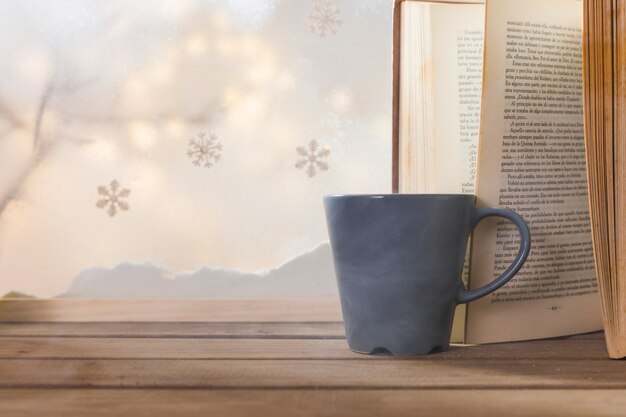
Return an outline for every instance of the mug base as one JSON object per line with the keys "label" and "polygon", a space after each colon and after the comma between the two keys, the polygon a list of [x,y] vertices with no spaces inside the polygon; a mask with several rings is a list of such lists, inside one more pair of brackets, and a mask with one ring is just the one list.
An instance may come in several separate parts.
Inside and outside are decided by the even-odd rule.
{"label": "mug base", "polygon": [[384,347],[377,347],[370,349],[359,349],[351,347],[350,346],[350,350],[356,353],[365,355],[385,357],[395,356],[396,357],[405,357],[424,356],[429,354],[433,354],[445,352],[449,350],[449,345],[446,346],[435,346],[429,350],[423,350],[408,352],[395,352],[391,349]]}

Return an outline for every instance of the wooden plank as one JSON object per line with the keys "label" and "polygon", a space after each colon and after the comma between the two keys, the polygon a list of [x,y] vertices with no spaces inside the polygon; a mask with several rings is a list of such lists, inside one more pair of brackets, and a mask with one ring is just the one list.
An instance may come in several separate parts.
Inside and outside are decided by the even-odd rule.
{"label": "wooden plank", "polygon": [[483,390],[434,390],[299,390],[277,391],[251,390],[217,390],[213,391],[193,390],[52,390],[0,390],[0,416],[23,417],[57,415],[67,417],[97,417],[131,415],[135,417],[184,416],[210,415],[240,417],[270,416],[274,417],[315,416],[367,417],[392,415],[409,417],[434,415],[442,417],[537,416],[570,417],[623,416],[626,408],[626,390]]}
{"label": "wooden plank", "polygon": [[131,359],[281,359],[289,358],[296,359],[326,359],[330,358],[339,359],[368,358],[368,356],[351,352],[348,348],[345,340],[261,339],[175,339],[87,338],[7,338],[0,338],[0,358],[17,358],[116,359],[122,358]]}
{"label": "wooden plank", "polygon": [[426,357],[430,360],[457,360],[461,361],[494,360],[509,360],[514,361],[518,359],[551,360],[565,360],[569,359],[578,361],[591,359],[603,360],[608,358],[606,347],[603,340],[581,339],[573,339],[571,340],[545,340],[509,343],[479,345],[471,346],[452,346],[450,351]]}
{"label": "wooden plank", "polygon": [[[219,339],[197,338],[188,339],[176,338],[61,338],[1,337],[0,342],[0,358],[40,358],[97,359],[232,359],[373,359],[384,360],[384,358],[353,353],[349,350],[345,340],[329,339]],[[604,344],[601,340],[583,340],[567,340],[545,341],[461,347],[453,347],[447,352],[413,360],[424,360],[437,361],[448,360],[463,361],[536,359],[540,360],[589,359],[606,359],[607,354]]]}
{"label": "wooden plank", "polygon": [[332,338],[341,339],[345,338],[343,322],[299,322],[295,323],[285,322],[232,323],[227,322],[217,323],[212,322],[204,323],[185,322],[175,323],[149,322],[101,322],[97,323],[89,322],[14,322],[4,323],[0,322],[0,337],[92,337],[130,337],[139,338],[143,337],[174,338],[198,338],[202,337],[211,338]]}
{"label": "wooden plank", "polygon": [[318,322],[342,322],[340,305],[338,299],[260,300],[99,300],[78,299],[62,300],[58,299],[40,300],[25,300],[7,299],[0,301],[0,322],[62,322],[66,321],[97,322],[126,321],[135,322],[139,321],[176,322],[270,322],[274,321],[291,322],[313,321]]}
{"label": "wooden plank", "polygon": [[[171,337],[190,338],[194,337],[221,338],[345,338],[343,322],[204,322],[62,322],[0,322],[0,337],[100,337],[154,337],[158,338]],[[604,332],[595,332],[586,334],[557,338],[549,340],[604,340]]]}
{"label": "wooden plank", "polygon": [[354,387],[399,388],[462,388],[481,389],[510,388],[626,388],[626,362],[606,360],[551,360],[547,361],[527,360],[489,360],[471,361],[367,359],[343,360],[304,360],[298,359],[268,360],[81,360],[0,359],[0,388],[48,387],[53,388],[86,387],[98,388],[110,387],[213,388],[230,387],[259,388],[322,387],[331,388]]}

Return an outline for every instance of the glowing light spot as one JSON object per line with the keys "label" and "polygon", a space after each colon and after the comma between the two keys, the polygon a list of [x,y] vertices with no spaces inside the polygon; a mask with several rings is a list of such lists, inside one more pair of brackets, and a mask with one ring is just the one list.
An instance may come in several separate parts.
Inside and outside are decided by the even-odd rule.
{"label": "glowing light spot", "polygon": [[229,123],[232,127],[234,129],[247,133],[257,130],[259,124],[263,121],[266,116],[267,110],[267,99],[261,95],[253,95],[244,97],[233,107],[233,111],[229,113]]}
{"label": "glowing light spot", "polygon": [[227,88],[226,90],[225,88],[224,98],[227,104],[233,104],[238,102],[242,99],[243,95],[242,95],[241,91],[235,88]]}
{"label": "glowing light spot", "polygon": [[256,65],[252,66],[248,73],[248,79],[252,82],[256,84],[262,84],[266,83],[271,80],[276,70],[274,63],[268,60],[267,62],[260,63]]}
{"label": "glowing light spot", "polygon": [[150,79],[154,82],[159,84],[163,84],[171,80],[172,76],[172,70],[170,66],[166,64],[162,63],[163,64],[158,64],[153,67],[150,71]]}
{"label": "glowing light spot", "polygon": [[18,73],[23,77],[32,80],[38,80],[48,76],[51,70],[51,61],[48,53],[44,49],[32,47],[24,50],[20,53],[14,64],[17,73]]}
{"label": "glowing light spot", "polygon": [[134,97],[136,96],[140,96],[145,94],[147,90],[146,82],[142,77],[136,76],[131,76],[126,83],[125,88],[127,94]]}
{"label": "glowing light spot", "polygon": [[333,111],[340,114],[348,112],[352,106],[353,99],[352,95],[349,90],[345,89],[341,89],[337,90],[333,90],[327,100],[327,102]]}
{"label": "glowing light spot", "polygon": [[287,71],[283,71],[282,73],[278,75],[277,79],[277,83],[278,87],[284,90],[286,90],[290,89],[294,86],[295,82],[295,78],[291,72]]}
{"label": "glowing light spot", "polygon": [[257,97],[248,97],[242,102],[241,109],[243,114],[248,116],[250,121],[258,119],[262,114],[264,110],[265,106],[263,100]]}
{"label": "glowing light spot", "polygon": [[185,131],[185,124],[183,120],[179,118],[172,118],[167,121],[166,125],[166,129],[168,133],[172,135],[177,137],[182,135]]}
{"label": "glowing light spot", "polygon": [[250,36],[243,36],[239,42],[239,46],[241,50],[251,56],[258,57],[263,55],[265,47],[261,44],[257,38]]}
{"label": "glowing light spot", "polygon": [[216,40],[215,45],[217,52],[225,56],[232,55],[236,50],[236,45],[234,41],[230,38],[225,37],[221,37]]}
{"label": "glowing light spot", "polygon": [[188,37],[185,43],[187,52],[191,55],[197,56],[206,53],[208,49],[208,43],[205,37],[201,34],[195,34]]}
{"label": "glowing light spot", "polygon": [[156,131],[153,126],[145,122],[131,122],[129,126],[129,131],[130,141],[133,146],[138,150],[143,151],[149,151],[153,146],[156,140]]}

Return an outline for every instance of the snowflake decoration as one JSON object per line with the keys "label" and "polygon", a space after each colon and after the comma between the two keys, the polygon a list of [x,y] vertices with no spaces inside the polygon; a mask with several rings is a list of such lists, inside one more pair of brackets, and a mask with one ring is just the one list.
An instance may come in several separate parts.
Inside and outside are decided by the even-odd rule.
{"label": "snowflake decoration", "polygon": [[324,171],[328,170],[329,167],[327,163],[321,160],[322,159],[328,157],[330,150],[325,148],[318,150],[318,144],[316,140],[312,140],[309,144],[308,149],[302,146],[298,147],[295,152],[303,158],[296,161],[295,167],[299,169],[306,168],[307,175],[310,177],[316,176],[317,170]]}
{"label": "snowflake decoration", "polygon": [[222,147],[216,135],[211,134],[207,137],[206,133],[199,133],[197,136],[189,141],[187,155],[192,161],[195,166],[202,166],[208,168],[210,168],[220,160]]}
{"label": "snowflake decoration", "polygon": [[103,197],[97,201],[96,206],[99,208],[104,208],[108,207],[107,212],[112,218],[117,213],[118,209],[125,211],[129,210],[129,206],[127,202],[122,199],[128,198],[130,194],[130,190],[126,188],[119,190],[119,184],[117,180],[112,180],[109,187],[103,186],[99,186],[97,189],[98,194]]}
{"label": "snowflake decoration", "polygon": [[342,23],[340,16],[340,11],[339,7],[328,0],[324,0],[314,3],[308,17],[309,23],[309,28],[312,33],[319,35],[320,38],[323,38],[330,33],[332,35],[336,34],[338,29]]}

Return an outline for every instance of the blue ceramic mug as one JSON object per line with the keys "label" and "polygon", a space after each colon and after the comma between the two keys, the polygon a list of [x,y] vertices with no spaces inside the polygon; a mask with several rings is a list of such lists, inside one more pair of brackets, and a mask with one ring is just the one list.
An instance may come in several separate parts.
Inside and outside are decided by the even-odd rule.
{"label": "blue ceramic mug", "polygon": [[[491,293],[505,284],[520,270],[530,252],[531,240],[529,230],[523,219],[513,211],[500,208],[477,208],[472,195],[391,194],[387,195],[341,195],[325,196],[324,202],[348,345],[352,350],[362,353],[388,352],[395,355],[419,355],[448,350],[454,312],[457,304],[470,302]],[[462,273],[468,240],[472,230],[482,219],[491,216],[503,217],[513,222],[518,228],[521,239],[519,251],[514,261],[503,274],[484,287],[469,292],[462,283]]]}

